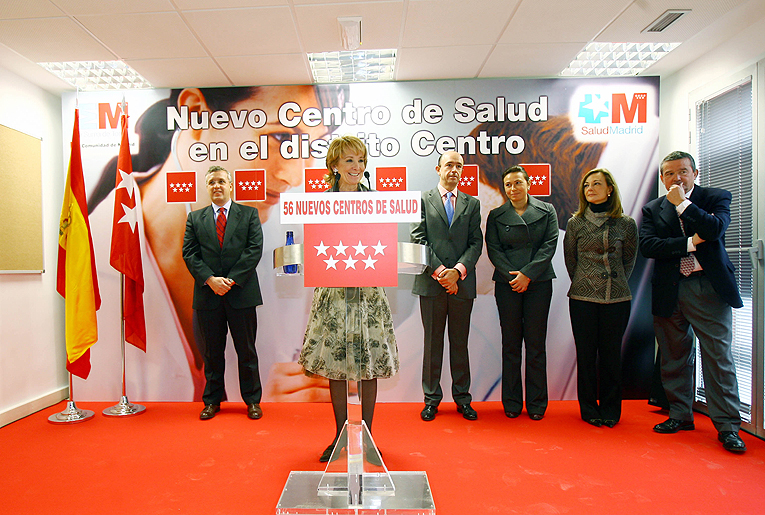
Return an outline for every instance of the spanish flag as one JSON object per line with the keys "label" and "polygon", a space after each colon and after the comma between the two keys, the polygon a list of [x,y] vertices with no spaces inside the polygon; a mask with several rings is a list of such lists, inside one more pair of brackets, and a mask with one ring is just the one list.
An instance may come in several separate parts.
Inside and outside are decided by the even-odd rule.
{"label": "spanish flag", "polygon": [[89,225],[81,156],[79,129],[79,114],[76,108],[71,148],[71,155],[64,196],[60,221],[57,275],[57,291],[65,300],[65,331],[67,358],[67,371],[84,379],[88,377],[90,370],[90,347],[98,340],[96,312],[101,303],[96,272],[95,258]]}

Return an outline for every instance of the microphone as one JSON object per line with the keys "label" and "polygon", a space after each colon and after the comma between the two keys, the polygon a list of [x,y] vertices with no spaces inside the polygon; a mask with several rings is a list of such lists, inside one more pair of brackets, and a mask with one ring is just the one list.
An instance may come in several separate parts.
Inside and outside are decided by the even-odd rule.
{"label": "microphone", "polygon": [[364,177],[366,178],[368,185],[368,187],[371,191],[370,175],[368,171],[365,171],[364,173]]}

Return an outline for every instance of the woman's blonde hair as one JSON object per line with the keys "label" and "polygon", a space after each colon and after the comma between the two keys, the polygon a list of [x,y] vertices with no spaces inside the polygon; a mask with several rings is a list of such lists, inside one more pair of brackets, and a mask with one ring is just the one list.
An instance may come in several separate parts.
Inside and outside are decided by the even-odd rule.
{"label": "woman's blonde hair", "polygon": [[365,166],[367,162],[367,149],[364,143],[358,137],[350,135],[345,135],[331,140],[327,153],[326,160],[326,166],[329,174],[325,178],[326,182],[330,185],[330,189],[334,190],[339,180],[339,175],[335,173],[335,168],[342,156],[350,153],[355,154],[362,155]]}
{"label": "woman's blonde hair", "polygon": [[584,216],[585,211],[589,204],[586,198],[584,190],[584,184],[588,177],[596,173],[601,173],[605,178],[607,186],[611,187],[612,191],[609,196],[610,208],[606,214],[611,218],[619,218],[623,216],[623,210],[619,190],[617,185],[611,173],[606,168],[595,168],[586,173],[581,179],[578,190],[579,205],[577,211],[572,214],[575,216],[580,217]]}

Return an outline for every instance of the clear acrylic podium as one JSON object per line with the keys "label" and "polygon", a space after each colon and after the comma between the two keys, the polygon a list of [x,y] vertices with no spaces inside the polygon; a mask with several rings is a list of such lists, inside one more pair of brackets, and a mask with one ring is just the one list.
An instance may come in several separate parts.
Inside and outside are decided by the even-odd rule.
{"label": "clear acrylic podium", "polygon": [[[362,417],[360,400],[362,392],[353,393],[354,381],[348,381],[348,417],[325,471],[291,471],[276,509],[276,515],[362,515],[380,514],[395,515],[435,515],[435,509],[426,472],[422,471],[389,471],[386,466]],[[357,315],[360,298],[360,287],[345,287],[346,325],[346,359],[353,359],[352,345],[361,334],[361,321]],[[398,242],[398,273],[419,274],[428,265],[428,247],[406,242]],[[298,265],[299,274],[303,266],[303,245],[297,244],[275,249],[273,259],[275,269],[280,272],[285,265]],[[364,388],[360,381],[357,388]]]}

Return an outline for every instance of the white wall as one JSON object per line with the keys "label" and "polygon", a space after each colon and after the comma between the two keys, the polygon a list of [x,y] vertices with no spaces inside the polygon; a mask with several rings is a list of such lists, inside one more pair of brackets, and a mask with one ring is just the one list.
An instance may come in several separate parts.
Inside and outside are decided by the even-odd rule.
{"label": "white wall", "polygon": [[[66,169],[62,155],[62,126],[60,97],[45,91],[0,66],[0,124],[42,139],[42,181],[44,274],[0,274],[0,426],[55,403],[67,396],[68,378],[65,368],[63,301],[55,291],[56,275],[57,237]],[[13,188],[11,181],[2,187]],[[10,223],[2,219],[1,224]]]}
{"label": "white wall", "polygon": [[668,77],[662,77],[660,96],[660,131],[659,154],[662,157],[674,150],[691,151],[689,140],[689,93],[700,88],[711,86],[714,92],[714,85],[725,83],[725,79],[731,77],[765,57],[765,6],[760,8],[759,18],[747,27],[742,27],[738,33],[686,67]]}

